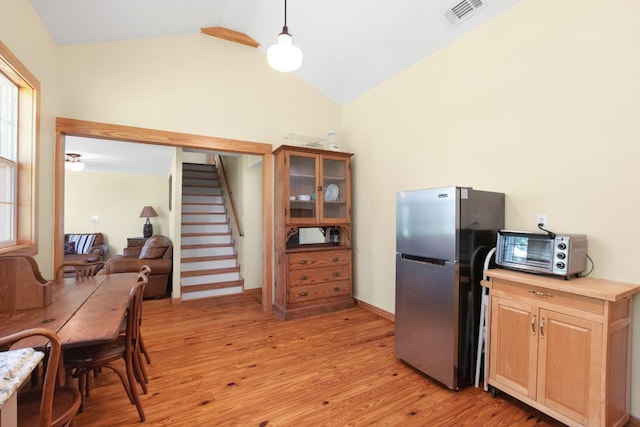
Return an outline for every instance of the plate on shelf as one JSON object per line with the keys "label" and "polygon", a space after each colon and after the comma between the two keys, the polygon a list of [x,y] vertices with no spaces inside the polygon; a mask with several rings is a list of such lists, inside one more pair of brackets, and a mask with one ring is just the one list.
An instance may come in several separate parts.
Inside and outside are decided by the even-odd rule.
{"label": "plate on shelf", "polygon": [[331,184],[327,186],[324,196],[324,200],[327,201],[336,201],[338,200],[340,191],[338,186],[334,184]]}

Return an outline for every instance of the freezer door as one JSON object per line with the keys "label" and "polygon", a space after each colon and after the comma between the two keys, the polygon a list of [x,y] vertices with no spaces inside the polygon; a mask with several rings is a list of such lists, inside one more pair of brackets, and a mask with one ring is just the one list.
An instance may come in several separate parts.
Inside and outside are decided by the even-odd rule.
{"label": "freezer door", "polygon": [[443,188],[401,192],[397,193],[396,230],[396,252],[438,259],[454,261],[458,259],[457,246],[457,231],[459,222],[458,195],[459,189],[455,187],[447,187]]}
{"label": "freezer door", "polygon": [[396,254],[396,297],[395,320],[395,352],[397,356],[427,375],[451,388],[458,388],[457,379],[458,341],[458,281],[457,264],[451,262],[433,263],[404,259],[401,254]]}

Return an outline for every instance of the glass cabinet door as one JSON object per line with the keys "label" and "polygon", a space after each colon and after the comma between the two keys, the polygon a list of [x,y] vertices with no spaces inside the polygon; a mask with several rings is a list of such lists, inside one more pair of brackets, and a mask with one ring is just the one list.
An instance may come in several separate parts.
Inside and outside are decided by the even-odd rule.
{"label": "glass cabinet door", "polygon": [[317,218],[317,202],[316,187],[317,165],[317,156],[292,155],[289,158],[289,216],[291,220],[299,219],[303,221],[315,218]]}
{"label": "glass cabinet door", "polygon": [[323,210],[322,214],[324,219],[329,219],[345,220],[348,216],[348,209],[347,202],[348,198],[347,177],[347,162],[342,159],[330,158],[324,157],[322,163],[322,168]]}

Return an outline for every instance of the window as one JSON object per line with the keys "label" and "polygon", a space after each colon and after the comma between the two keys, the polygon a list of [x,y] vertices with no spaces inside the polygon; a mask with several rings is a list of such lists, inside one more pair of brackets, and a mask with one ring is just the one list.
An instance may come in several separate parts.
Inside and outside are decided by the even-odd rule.
{"label": "window", "polygon": [[24,254],[33,255],[37,254],[37,222],[36,165],[38,138],[39,97],[40,83],[12,53],[5,45],[0,42],[0,253]]}

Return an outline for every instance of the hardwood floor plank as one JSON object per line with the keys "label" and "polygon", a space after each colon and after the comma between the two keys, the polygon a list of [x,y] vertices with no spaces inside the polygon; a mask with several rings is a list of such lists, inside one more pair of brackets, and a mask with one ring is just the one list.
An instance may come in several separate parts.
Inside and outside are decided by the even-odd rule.
{"label": "hardwood floor plank", "polygon": [[[495,398],[479,389],[469,387],[454,393],[394,357],[394,323],[359,307],[315,317],[283,321],[273,315],[261,312],[261,302],[249,294],[215,299],[172,304],[169,299],[144,301],[142,332],[153,363],[146,368],[150,378],[149,394],[141,396],[147,419],[146,426],[499,426],[558,426],[563,425],[502,394]],[[103,371],[95,380],[83,412],[77,416],[76,426],[140,426],[135,407],[130,404],[116,376]]]}

